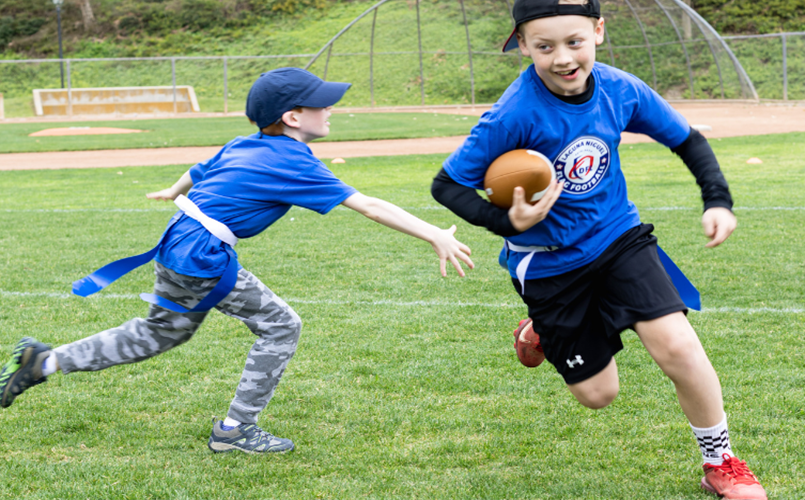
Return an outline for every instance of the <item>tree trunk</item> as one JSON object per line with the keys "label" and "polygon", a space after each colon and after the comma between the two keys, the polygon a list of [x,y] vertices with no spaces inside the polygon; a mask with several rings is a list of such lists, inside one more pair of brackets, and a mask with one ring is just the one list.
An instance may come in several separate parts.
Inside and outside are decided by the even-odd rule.
{"label": "tree trunk", "polygon": [[83,22],[83,26],[85,31],[91,31],[94,27],[95,23],[95,19],[90,1],[91,0],[75,0],[81,10]]}

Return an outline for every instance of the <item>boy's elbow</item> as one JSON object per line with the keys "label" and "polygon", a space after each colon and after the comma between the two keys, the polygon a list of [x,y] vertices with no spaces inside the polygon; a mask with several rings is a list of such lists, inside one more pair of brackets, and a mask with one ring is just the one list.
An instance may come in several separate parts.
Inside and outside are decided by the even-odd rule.
{"label": "boy's elbow", "polygon": [[438,179],[434,179],[431,185],[431,194],[434,199],[438,202],[443,204],[442,199],[441,199],[444,194],[444,183]]}
{"label": "boy's elbow", "polygon": [[366,217],[370,219],[375,221],[379,220],[380,216],[380,210],[381,202],[376,198],[367,196],[362,198],[359,206],[355,207],[357,211]]}

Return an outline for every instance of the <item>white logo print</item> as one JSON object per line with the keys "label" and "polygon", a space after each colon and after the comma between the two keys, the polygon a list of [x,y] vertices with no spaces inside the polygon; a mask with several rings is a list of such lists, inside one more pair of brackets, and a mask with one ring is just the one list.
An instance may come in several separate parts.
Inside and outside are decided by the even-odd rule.
{"label": "white logo print", "polygon": [[572,195],[588,193],[598,185],[608,169],[611,158],[610,152],[606,143],[600,139],[590,136],[584,136],[575,140],[562,151],[554,162],[554,168],[558,179],[563,182],[565,192]]}
{"label": "white logo print", "polygon": [[574,360],[567,359],[566,361],[568,365],[571,369],[576,367],[576,365],[582,366],[585,363],[580,355],[576,355]]}

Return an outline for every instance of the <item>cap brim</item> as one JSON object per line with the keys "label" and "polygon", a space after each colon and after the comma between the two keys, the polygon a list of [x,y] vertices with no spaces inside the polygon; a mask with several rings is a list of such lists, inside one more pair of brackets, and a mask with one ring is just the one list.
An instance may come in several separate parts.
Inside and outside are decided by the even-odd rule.
{"label": "cap brim", "polygon": [[504,53],[514,49],[519,46],[516,34],[518,30],[515,28],[512,32],[510,36],[505,43],[503,49]]}
{"label": "cap brim", "polygon": [[332,106],[336,104],[350,87],[352,83],[332,82],[324,82],[301,102],[298,104],[299,106],[321,108]]}

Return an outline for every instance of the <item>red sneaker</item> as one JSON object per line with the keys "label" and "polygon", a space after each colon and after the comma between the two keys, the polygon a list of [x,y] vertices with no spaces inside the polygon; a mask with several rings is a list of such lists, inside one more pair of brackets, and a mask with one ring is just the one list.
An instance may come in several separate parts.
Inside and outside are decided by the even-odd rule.
{"label": "red sneaker", "polygon": [[517,329],[514,330],[514,335],[515,341],[514,345],[519,361],[527,367],[538,367],[545,359],[545,358],[538,334],[532,329],[532,319],[526,319],[520,321]]}
{"label": "red sneaker", "polygon": [[705,475],[701,482],[701,487],[706,490],[728,500],[768,500],[764,489],[759,483],[756,477],[748,468],[745,461],[741,461],[736,457],[723,454],[724,463],[719,466],[708,464],[703,465]]}

